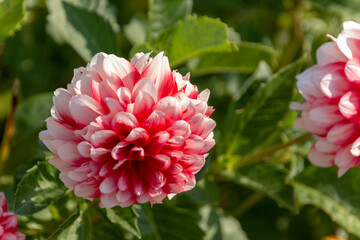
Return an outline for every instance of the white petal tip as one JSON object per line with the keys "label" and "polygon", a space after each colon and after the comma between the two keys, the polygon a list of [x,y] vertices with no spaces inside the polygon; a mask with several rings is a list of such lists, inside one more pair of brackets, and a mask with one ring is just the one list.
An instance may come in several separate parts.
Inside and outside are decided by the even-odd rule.
{"label": "white petal tip", "polygon": [[169,200],[170,200],[177,195],[175,194],[168,194],[167,196]]}
{"label": "white petal tip", "polygon": [[338,178],[342,177],[348,170],[347,168],[339,168],[338,171]]}
{"label": "white petal tip", "polygon": [[332,41],[337,42],[337,39],[333,36],[329,34],[325,35],[332,40]]}

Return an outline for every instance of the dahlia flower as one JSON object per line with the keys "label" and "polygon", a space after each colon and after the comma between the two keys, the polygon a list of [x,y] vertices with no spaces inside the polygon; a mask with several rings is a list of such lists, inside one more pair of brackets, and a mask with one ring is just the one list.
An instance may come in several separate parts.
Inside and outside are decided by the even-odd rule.
{"label": "dahlia flower", "polygon": [[136,53],[130,62],[116,56],[98,52],[86,67],[75,69],[73,79],[66,89],[57,89],[53,98],[54,105],[51,111],[51,116],[46,120],[47,130],[40,132],[39,137],[56,156],[48,161],[60,171],[60,178],[66,186],[74,191],[75,195],[90,199],[99,198],[101,207],[111,208],[118,205],[124,207],[139,203],[161,203],[165,197],[171,198],[178,193],[190,190],[195,186],[195,174],[203,167],[207,153],[214,145],[213,131],[216,122],[209,117],[214,110],[207,103],[210,93],[208,89],[198,93],[197,87],[189,83],[190,74],[183,76],[175,71],[171,71],[167,57],[160,53],[152,59],[149,53]]}
{"label": "dahlia flower", "polygon": [[17,218],[15,214],[11,212],[8,212],[7,207],[8,207],[6,198],[4,193],[0,191],[0,207],[1,205],[0,212],[0,240],[25,240],[25,235],[20,232],[17,228],[18,226],[18,222]]}
{"label": "dahlia flower", "polygon": [[343,23],[344,28],[337,38],[331,37],[334,41],[323,44],[317,51],[317,64],[297,76],[298,81],[297,84],[299,91],[306,101],[302,104],[296,103],[291,104],[291,108],[302,111],[301,117],[295,121],[294,125],[311,133],[316,136],[316,141],[312,146],[308,158],[315,165],[322,167],[328,167],[334,165],[338,166],[338,173],[339,177],[343,175],[349,169],[360,165],[360,112],[360,24],[350,21]]}

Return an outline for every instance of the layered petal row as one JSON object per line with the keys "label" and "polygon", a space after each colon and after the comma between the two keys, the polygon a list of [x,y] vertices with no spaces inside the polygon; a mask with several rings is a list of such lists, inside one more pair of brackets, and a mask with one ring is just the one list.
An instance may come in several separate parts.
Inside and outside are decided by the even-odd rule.
{"label": "layered petal row", "polygon": [[309,155],[309,160],[315,165],[322,167],[327,167],[335,165],[338,167],[338,175],[341,176],[349,169],[360,165],[360,134],[359,130],[360,114],[360,24],[350,21],[344,23],[344,28],[337,38],[331,38],[335,41],[323,44],[317,51],[317,64],[297,76],[298,81],[297,85],[300,92],[306,101],[302,104],[296,103],[291,104],[291,108],[302,111],[301,117],[295,121],[294,125],[311,133],[316,136],[316,140],[311,149]]}
{"label": "layered petal row", "polygon": [[138,203],[161,203],[165,197],[170,198],[179,193],[192,189],[195,185],[195,175],[203,166],[208,152],[214,145],[213,130],[216,124],[209,116],[215,111],[207,103],[210,93],[207,89],[199,93],[197,87],[189,82],[190,75],[183,76],[179,73],[171,70],[167,57],[160,53],[152,59],[149,53],[136,53],[130,62],[116,56],[98,52],[87,66],[76,69],[72,81],[65,89],[61,88],[56,90],[53,99],[54,105],[51,111],[51,117],[46,120],[47,130],[40,132],[39,137],[56,156],[48,162],[60,170],[60,178],[68,188],[72,189],[76,195],[89,199],[100,198],[100,206],[108,208],[119,206],[125,207]]}
{"label": "layered petal row", "polygon": [[18,221],[16,216],[15,213],[11,212],[8,211],[8,207],[7,200],[5,196],[4,192],[0,192],[0,240],[25,240],[25,235],[21,233],[18,229]]}

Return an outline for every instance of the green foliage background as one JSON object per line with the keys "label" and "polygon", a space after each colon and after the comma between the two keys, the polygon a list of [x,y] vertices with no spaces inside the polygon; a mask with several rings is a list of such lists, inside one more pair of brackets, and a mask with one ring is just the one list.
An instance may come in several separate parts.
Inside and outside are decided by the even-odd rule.
{"label": "green foliage background", "polygon": [[[20,230],[26,234],[28,239],[144,239],[269,240],[317,240],[327,235],[336,235],[351,239],[360,239],[360,168],[352,169],[338,180],[335,168],[322,169],[310,166],[306,158],[313,139],[291,126],[298,114],[288,109],[290,101],[302,101],[295,87],[295,75],[315,63],[316,49],[323,43],[330,40],[325,34],[338,35],[344,20],[360,20],[360,2],[356,0],[257,0],[131,0],[2,0],[0,4],[0,136],[4,136],[1,142],[0,159],[0,187],[6,194],[11,209],[18,214]],[[197,174],[198,185],[191,191],[177,195],[174,199],[152,207],[146,204],[126,208],[100,209],[96,201],[92,203],[76,197],[58,180],[58,171],[46,162],[52,156],[38,140],[38,132],[45,128],[44,120],[50,115],[53,91],[71,81],[74,69],[85,65],[99,50],[129,59],[136,52],[143,51],[164,52],[169,58],[171,66],[183,74],[191,71],[191,81],[202,89],[209,88],[211,92],[210,103],[216,110],[213,116],[217,123],[215,131],[216,145],[208,157],[204,170]],[[13,84],[16,78],[20,83],[20,90]],[[13,92],[18,93],[16,98],[12,98]]]}

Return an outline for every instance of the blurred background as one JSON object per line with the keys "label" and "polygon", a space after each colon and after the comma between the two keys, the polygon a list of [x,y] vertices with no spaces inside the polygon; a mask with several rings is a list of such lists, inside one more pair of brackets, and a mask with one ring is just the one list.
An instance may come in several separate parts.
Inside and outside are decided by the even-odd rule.
{"label": "blurred background", "polygon": [[[17,125],[24,127],[16,129],[4,171],[8,173],[21,172],[20,165],[31,165],[34,160],[43,158],[43,153],[39,151],[37,137],[39,130],[44,128],[43,120],[48,116],[51,105],[51,96],[47,93],[64,86],[72,80],[73,69],[88,64],[69,43],[58,37],[56,29],[50,24],[49,10],[55,11],[51,4],[41,0],[25,0],[26,14],[19,30],[0,44],[0,136],[4,136],[6,121],[11,111],[13,84],[16,78],[20,81],[20,88],[17,100],[20,110],[16,117]],[[235,42],[256,42],[272,49],[274,56],[271,63],[264,66],[270,74],[306,55],[303,69],[316,63],[316,49],[323,43],[330,40],[327,34],[337,36],[341,30],[343,20],[360,20],[360,0],[354,0],[257,0],[194,0],[192,10],[195,15],[221,19],[235,33],[230,35]],[[325,236],[335,234],[353,239],[359,239],[349,234],[320,209],[309,205],[304,206],[298,213],[290,211],[264,195],[234,182],[216,178],[216,175],[207,174],[209,182],[217,182],[206,188],[212,203],[240,221],[242,228],[250,240],[274,239],[279,240],[318,240]],[[201,89],[209,88],[211,92],[210,103],[216,110],[213,116],[218,123],[216,130],[217,140],[225,139],[224,135],[229,134],[224,116],[231,119],[228,109],[242,109],[262,82],[250,86],[240,99],[239,90],[252,73],[234,71],[202,75],[194,75],[190,80]],[[116,34],[116,55],[129,59],[131,50],[135,45],[144,43],[147,38],[148,0],[109,0],[115,14],[118,30]],[[285,121],[280,122],[282,133],[275,137],[277,142],[285,141],[301,134],[292,128],[292,121],[297,117],[296,113],[289,113]],[[291,150],[303,168],[309,164],[304,160],[311,141]],[[226,146],[219,141],[209,158],[209,162],[216,162],[221,165],[221,156]],[[189,195],[183,194],[167,205],[187,206],[192,204]],[[175,67],[184,75],[191,67],[191,62]],[[200,195],[199,199],[203,198],[203,192],[197,190],[191,194]],[[245,154],[253,149],[245,147],[240,154]],[[298,94],[294,94],[293,99],[302,99]],[[7,182],[3,178],[2,185],[6,186]]]}

